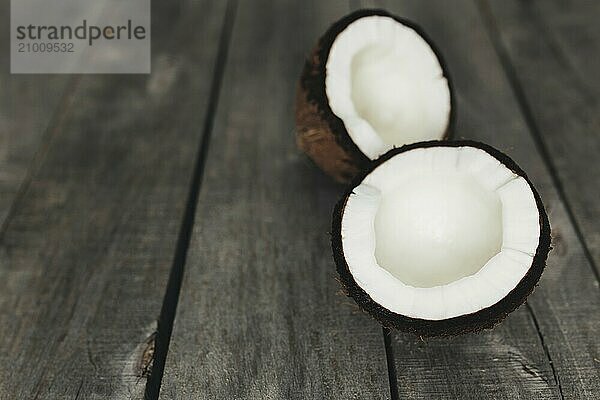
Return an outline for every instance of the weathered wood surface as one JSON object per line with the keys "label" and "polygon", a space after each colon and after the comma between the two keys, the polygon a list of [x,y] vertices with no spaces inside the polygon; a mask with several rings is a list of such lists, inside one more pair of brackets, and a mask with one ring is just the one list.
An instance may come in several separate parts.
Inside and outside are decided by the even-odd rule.
{"label": "weathered wood surface", "polygon": [[[509,316],[502,324],[493,330],[451,339],[426,339],[422,341],[410,335],[394,334],[392,343],[396,364],[399,398],[427,399],[448,397],[464,399],[494,398],[499,399],[530,398],[560,398],[552,372],[532,319],[527,310],[523,307]],[[480,81],[489,78],[485,62],[479,57],[489,57],[493,52],[485,38],[485,33],[470,36],[468,33],[478,21],[479,17],[475,9],[457,4],[430,3],[426,6],[417,1],[389,2],[366,3],[365,6],[379,6],[415,21],[425,29],[439,47],[447,62],[457,93],[457,136],[483,140],[479,130],[489,130],[487,118],[494,110],[492,106],[481,115],[474,113],[472,104],[477,104],[489,93],[480,87]],[[450,24],[446,22],[460,14],[461,24]],[[498,73],[498,67],[493,64],[493,71]],[[457,5],[460,10],[452,11]],[[488,62],[495,63],[494,59]]]}
{"label": "weathered wood surface", "polygon": [[566,199],[573,217],[580,229],[580,238],[586,244],[598,275],[600,271],[600,208],[598,204],[600,197],[600,105],[600,31],[600,2],[592,0],[550,1],[512,1],[492,1],[490,14],[496,24],[514,82],[530,119],[529,123],[538,137],[547,159],[558,179],[558,187]]}
{"label": "weathered wood surface", "polygon": [[[258,1],[222,2],[202,0],[178,0],[153,4],[153,73],[149,76],[10,76],[7,56],[0,61],[0,399],[58,398],[101,399],[142,398],[148,371],[153,370],[151,398],[155,399],[163,364],[152,365],[152,334],[161,313],[161,332],[168,339],[172,317],[176,317],[160,397],[166,399],[266,398],[555,399],[600,399],[600,300],[596,268],[600,259],[598,133],[599,4],[591,0],[560,2],[484,1]],[[305,56],[330,23],[359,6],[380,6],[423,25],[445,56],[458,93],[458,137],[482,140],[508,153],[528,172],[547,205],[555,239],[545,274],[529,301],[492,331],[450,339],[421,339],[398,333],[383,337],[381,328],[339,293],[329,247],[330,212],[343,188],[332,183],[295,149],[293,111],[294,88]],[[0,51],[8,55],[8,27],[0,28]],[[0,4],[0,16],[8,20],[9,3]],[[184,272],[177,313],[179,273]],[[187,229],[194,228],[188,253]]]}
{"label": "weathered wood surface", "polygon": [[47,75],[11,75],[9,51],[10,47],[10,1],[0,3],[0,20],[5,21],[0,28],[0,88],[0,232],[20,190],[27,184],[28,172],[35,164],[34,160],[36,152],[43,152],[44,148],[43,143],[48,141],[67,103],[69,90],[76,78],[67,76]]}
{"label": "weathered wood surface", "polygon": [[293,109],[295,86],[305,57],[330,23],[348,12],[348,2],[316,1],[241,1],[237,13],[224,81],[198,204],[195,228],[186,267],[161,393],[163,399],[356,399],[390,398],[382,329],[373,320],[355,310],[350,301],[340,294],[331,257],[329,231],[332,208],[342,189],[334,184],[312,165],[295,147]]}
{"label": "weathered wood surface", "polygon": [[[154,331],[172,262],[201,134],[225,6],[221,1],[171,1],[154,4],[152,76],[84,76],[71,99],[74,104],[62,118],[0,238],[0,399],[110,399],[142,398],[151,347],[148,338]],[[23,104],[17,104],[21,113],[28,108]]]}
{"label": "weathered wood surface", "polygon": [[[442,397],[449,390],[461,398],[519,398],[593,398],[598,396],[600,342],[596,334],[600,330],[598,284],[544,162],[541,158],[525,118],[496,53],[479,8],[469,1],[440,2],[406,1],[389,5],[390,9],[421,24],[439,45],[445,55],[458,92],[458,113],[457,136],[486,142],[508,153],[526,170],[541,193],[549,213],[555,239],[547,268],[538,287],[528,303],[514,313],[497,329],[477,336],[465,337],[455,341],[433,341],[415,345],[404,335],[397,334],[393,343],[397,362],[400,397],[429,398],[436,395]],[[430,374],[418,376],[419,369]],[[547,353],[544,361],[541,350]]]}

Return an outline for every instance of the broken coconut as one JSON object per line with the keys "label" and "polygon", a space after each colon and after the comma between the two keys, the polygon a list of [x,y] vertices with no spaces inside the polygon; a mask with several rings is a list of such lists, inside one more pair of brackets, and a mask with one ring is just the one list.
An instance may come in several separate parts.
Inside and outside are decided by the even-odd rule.
{"label": "broken coconut", "polygon": [[487,145],[470,141],[430,141],[405,146],[386,153],[357,178],[349,191],[338,204],[333,215],[332,247],[341,281],[348,294],[365,310],[384,325],[424,336],[455,335],[491,327],[524,302],[540,278],[550,247],[550,225],[540,197],[525,174],[509,157]]}
{"label": "broken coconut", "polygon": [[375,159],[393,148],[420,141],[447,138],[451,129],[454,114],[451,85],[440,55],[418,26],[381,10],[361,10],[347,16],[332,25],[320,40],[304,67],[298,88],[296,106],[297,138],[298,146],[312,158],[321,169],[340,182],[347,182]]}

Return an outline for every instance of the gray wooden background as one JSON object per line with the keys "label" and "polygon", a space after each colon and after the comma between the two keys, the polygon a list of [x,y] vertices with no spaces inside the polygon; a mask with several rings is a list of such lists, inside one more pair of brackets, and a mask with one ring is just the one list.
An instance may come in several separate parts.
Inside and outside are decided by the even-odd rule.
{"label": "gray wooden background", "polygon": [[[593,0],[442,0],[360,1],[174,0],[153,3],[152,75],[24,76],[9,75],[7,24],[0,33],[0,399],[249,399],[600,399],[600,228],[600,2]],[[458,108],[457,137],[484,141],[508,153],[526,170],[544,198],[553,228],[553,249],[540,284],[528,302],[492,331],[450,339],[424,339],[384,330],[340,294],[329,246],[330,213],[343,188],[331,182],[294,148],[294,88],[305,57],[329,24],[354,9],[373,6],[381,7],[419,23],[440,47],[456,84]],[[8,0],[0,5],[0,20],[8,21]]]}

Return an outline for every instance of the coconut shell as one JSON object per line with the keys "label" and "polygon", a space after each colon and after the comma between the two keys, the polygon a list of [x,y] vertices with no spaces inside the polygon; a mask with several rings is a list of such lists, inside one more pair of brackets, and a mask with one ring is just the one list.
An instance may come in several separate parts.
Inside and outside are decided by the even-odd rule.
{"label": "coconut shell", "polygon": [[370,160],[358,147],[350,137],[342,120],[334,114],[329,105],[325,87],[326,71],[326,66],[331,47],[336,38],[349,25],[356,20],[364,17],[377,15],[390,17],[416,31],[430,46],[437,57],[449,86],[451,107],[448,126],[443,139],[449,139],[454,126],[455,106],[452,86],[445,63],[437,49],[419,26],[413,23],[382,10],[359,10],[344,17],[332,25],[320,39],[305,63],[297,89],[296,104],[297,145],[303,151],[326,173],[339,182],[347,183],[369,165]]}
{"label": "coconut shell", "polygon": [[[354,300],[362,310],[369,314],[384,326],[424,337],[449,336],[476,332],[493,327],[504,319],[510,313],[524,303],[537,284],[545,267],[548,254],[551,248],[551,230],[549,221],[540,196],[523,170],[508,156],[488,145],[475,141],[461,140],[459,141],[431,141],[412,144],[391,150],[376,160],[354,180],[347,191],[336,206],[333,215],[331,244],[334,258],[341,283],[346,294]],[[508,295],[493,305],[476,312],[442,320],[428,320],[410,317],[392,312],[373,300],[356,282],[345,259],[341,233],[343,215],[347,200],[354,189],[378,166],[396,155],[417,148],[438,147],[441,146],[453,147],[470,146],[484,150],[517,175],[524,178],[533,193],[539,213],[540,238],[532,264],[527,273]]]}

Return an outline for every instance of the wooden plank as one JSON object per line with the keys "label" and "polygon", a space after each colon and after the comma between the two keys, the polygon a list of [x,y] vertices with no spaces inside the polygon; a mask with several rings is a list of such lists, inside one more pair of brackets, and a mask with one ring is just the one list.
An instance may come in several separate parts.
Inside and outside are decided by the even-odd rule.
{"label": "wooden plank", "polygon": [[[503,399],[526,398],[559,398],[558,389],[534,323],[526,308],[522,307],[513,313],[500,325],[493,330],[474,335],[469,335],[448,339],[419,339],[412,336],[399,333],[392,334],[392,348],[396,364],[399,398],[423,399],[438,398],[478,399],[485,398]],[[382,1],[372,3],[366,2],[365,6],[378,6],[410,19],[421,25],[439,47],[446,61],[457,92],[458,110],[457,136],[488,141],[489,137],[479,136],[479,130],[488,129],[485,115],[474,114],[472,103],[477,104],[485,95],[472,79],[485,78],[485,71],[474,61],[480,61],[489,56],[490,47],[477,36],[464,36],[475,25],[480,24],[477,12],[471,7],[452,3],[407,1],[402,2]],[[460,18],[452,20],[462,11]],[[455,6],[461,11],[451,11]],[[465,52],[470,52],[469,56],[465,58]]]}
{"label": "wooden plank", "polygon": [[5,22],[0,29],[0,96],[0,232],[21,188],[26,184],[28,172],[33,162],[34,156],[52,134],[52,128],[58,120],[68,98],[67,89],[74,78],[65,76],[49,75],[10,75],[10,62],[10,2],[6,1],[0,4],[0,20]]}
{"label": "wooden plank", "polygon": [[348,3],[331,1],[277,2],[264,0],[239,4],[219,108],[199,201],[195,227],[185,272],[161,393],[164,399],[221,399],[244,398],[277,399],[311,398],[322,399],[387,398],[390,394],[382,329],[368,317],[356,312],[351,302],[340,294],[332,259],[328,234],[333,206],[343,189],[324,176],[295,147],[293,114],[295,87],[304,59],[318,38],[332,22],[348,12]]}
{"label": "wooden plank", "polygon": [[[590,202],[589,198],[598,196],[597,184],[600,178],[594,153],[587,166],[580,163],[569,168],[560,164],[566,161],[558,152],[550,151],[546,143],[554,142],[553,148],[558,149],[556,143],[558,131],[550,129],[556,127],[546,121],[543,128],[534,121],[533,108],[527,100],[520,82],[528,80],[520,77],[521,72],[526,77],[531,75],[523,70],[517,71],[507,55],[498,24],[486,2],[480,2],[480,8],[486,21],[497,52],[501,57],[526,120],[541,153],[554,178],[553,183],[558,184],[557,193],[553,193],[561,207],[555,211],[553,227],[553,244],[556,250],[555,258],[557,267],[547,281],[544,291],[545,295],[532,305],[539,317],[540,330],[546,338],[549,354],[554,354],[553,360],[562,381],[562,391],[565,398],[595,398],[600,392],[600,343],[597,339],[597,332],[600,327],[600,316],[598,312],[600,304],[598,272],[584,240],[591,239],[587,244],[597,249],[597,227],[581,218],[598,218],[597,202]],[[570,132],[568,141],[588,141],[584,146],[578,144],[569,148],[571,161],[575,157],[584,158],[590,153],[586,146],[599,148],[599,142],[593,129],[589,129],[588,123],[597,124],[599,119],[584,117],[578,111],[570,123],[577,132],[572,137]],[[550,70],[540,68],[535,73],[540,77],[545,77],[548,85],[547,96],[552,99],[546,104],[549,108],[546,112],[561,114],[568,118],[559,102],[571,103],[574,89],[561,85],[559,89],[551,82],[556,76],[550,77]],[[591,2],[573,2],[582,6],[580,15],[587,14],[588,23],[567,17],[564,22],[577,31],[577,25],[592,27],[591,17],[598,14],[598,3],[593,6]],[[567,174],[574,173],[574,168],[589,178],[592,186],[579,188],[571,182],[567,183],[562,172],[557,172],[557,166]],[[570,201],[579,195],[579,189],[583,199],[574,209],[562,203],[565,196]],[[588,95],[599,93],[596,76],[589,87]],[[554,41],[554,35],[549,31],[542,33],[544,41]],[[573,220],[581,221],[584,234],[573,224]],[[591,209],[586,214],[577,208],[582,205]],[[564,4],[565,10],[573,9],[573,5]],[[528,15],[528,24],[537,25]],[[580,110],[585,115],[590,109],[584,108]],[[575,91],[583,90],[584,85],[580,85]],[[575,79],[571,73],[566,79]],[[546,58],[543,51],[538,57]],[[597,99],[587,99],[597,104]],[[584,182],[580,176],[579,185]],[[530,87],[531,92],[538,90]]]}
{"label": "wooden plank", "polygon": [[523,104],[526,109],[534,130],[556,177],[562,193],[570,206],[570,211],[580,230],[579,235],[587,247],[598,275],[600,262],[600,208],[598,204],[600,181],[600,136],[598,132],[600,128],[600,62],[597,55],[600,51],[600,2],[587,0],[575,0],[566,2],[514,1],[491,2],[492,17],[495,21],[504,50]]}
{"label": "wooden plank", "polygon": [[76,105],[63,119],[0,241],[0,399],[112,398],[117,399],[142,398],[152,351],[152,335],[160,309],[173,258],[201,134],[225,8],[224,2],[190,0],[154,3],[152,74],[88,76],[83,78],[71,101]]}
{"label": "wooden plank", "polygon": [[[550,215],[555,242],[540,284],[525,306],[513,313],[502,325],[490,332],[447,342],[429,341],[422,345],[412,343],[408,354],[404,353],[408,339],[402,335],[395,335],[394,347],[400,391],[414,398],[428,398],[439,389],[443,394],[449,382],[459,398],[513,398],[517,397],[592,398],[597,395],[600,370],[598,366],[599,346],[596,333],[600,330],[598,284],[546,167],[539,153],[477,9],[473,3],[467,1],[445,2],[441,0],[433,2],[406,1],[390,8],[422,25],[441,48],[446,58],[457,88],[458,110],[457,137],[484,141],[510,154],[527,172],[541,193]],[[414,364],[426,374],[416,376]],[[544,351],[547,360],[541,359]]]}

